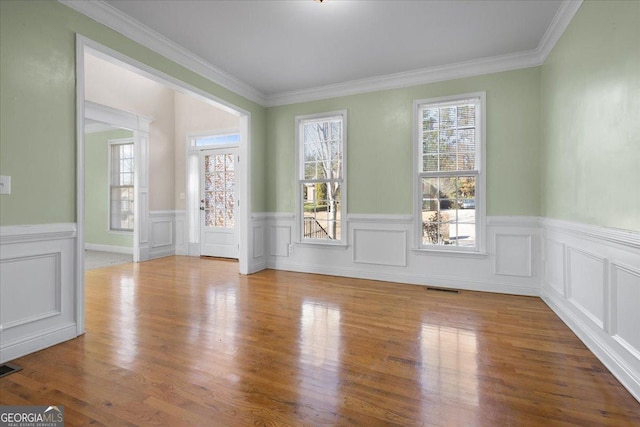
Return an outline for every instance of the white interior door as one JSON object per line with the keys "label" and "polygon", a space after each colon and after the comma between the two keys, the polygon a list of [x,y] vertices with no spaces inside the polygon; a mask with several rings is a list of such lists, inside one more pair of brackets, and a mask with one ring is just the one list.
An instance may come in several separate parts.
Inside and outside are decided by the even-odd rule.
{"label": "white interior door", "polygon": [[200,151],[200,255],[230,258],[238,258],[239,254],[236,212],[237,208],[236,187],[236,162],[238,155],[238,148],[220,148]]}

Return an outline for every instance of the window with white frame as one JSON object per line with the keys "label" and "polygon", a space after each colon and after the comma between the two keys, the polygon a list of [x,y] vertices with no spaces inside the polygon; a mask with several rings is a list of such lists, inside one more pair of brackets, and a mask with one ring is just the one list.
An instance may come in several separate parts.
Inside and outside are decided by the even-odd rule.
{"label": "window with white frame", "polygon": [[346,111],[296,117],[296,135],[298,155],[298,174],[297,187],[298,221],[300,241],[307,242],[342,244],[346,242],[344,223],[346,212],[346,149]]}
{"label": "window with white frame", "polygon": [[109,182],[110,190],[109,229],[112,231],[133,231],[134,223],[134,147],[133,140],[112,141],[109,142],[110,158],[110,177]]}
{"label": "window with white frame", "polygon": [[215,133],[206,135],[198,136],[194,136],[192,139],[192,147],[204,147],[226,145],[238,145],[240,142],[240,135],[239,131],[229,131],[231,132]]}
{"label": "window with white frame", "polygon": [[483,161],[485,92],[450,97],[415,101],[415,135],[417,158],[416,189],[416,214],[419,233],[419,248],[425,248],[468,251],[483,251],[484,197],[484,168]]}

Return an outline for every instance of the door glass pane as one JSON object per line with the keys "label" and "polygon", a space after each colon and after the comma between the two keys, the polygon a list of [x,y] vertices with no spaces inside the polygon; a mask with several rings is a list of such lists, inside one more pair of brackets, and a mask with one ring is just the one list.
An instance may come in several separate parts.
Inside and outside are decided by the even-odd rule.
{"label": "door glass pane", "polygon": [[235,200],[234,193],[235,191],[234,154],[214,154],[212,155],[206,155],[204,160],[205,168],[204,172],[205,192],[204,196],[205,222],[205,227],[212,227],[233,228],[235,223]]}

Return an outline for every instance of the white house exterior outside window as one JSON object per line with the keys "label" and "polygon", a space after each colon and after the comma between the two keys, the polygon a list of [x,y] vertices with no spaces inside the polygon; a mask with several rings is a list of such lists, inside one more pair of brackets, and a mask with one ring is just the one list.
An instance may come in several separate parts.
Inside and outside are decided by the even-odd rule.
{"label": "white house exterior outside window", "polygon": [[346,244],[346,230],[344,226],[346,213],[346,111],[296,117],[297,179],[297,216],[299,241],[310,243]]}
{"label": "white house exterior outside window", "polygon": [[484,163],[485,129],[485,91],[448,97],[414,101],[414,141],[416,157],[415,166],[415,212],[419,249],[449,250],[471,252],[485,252],[485,167]]}

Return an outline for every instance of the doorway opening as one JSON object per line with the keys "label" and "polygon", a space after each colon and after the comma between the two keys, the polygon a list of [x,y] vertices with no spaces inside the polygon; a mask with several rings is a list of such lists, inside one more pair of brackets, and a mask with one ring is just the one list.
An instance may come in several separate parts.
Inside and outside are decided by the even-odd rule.
{"label": "doorway opening", "polygon": [[[87,69],[100,70],[106,81],[118,81],[120,71],[143,77],[169,94],[169,102],[153,102],[159,108],[174,108],[174,121],[169,129],[154,130],[154,126],[161,126],[160,119],[161,113],[146,113],[141,105],[150,101],[140,94],[140,85],[131,85],[125,96],[133,101],[125,107],[119,104],[125,97],[103,91],[103,97],[99,101],[108,108],[117,109],[134,117],[134,124],[126,126],[106,119],[98,120],[124,128],[132,129],[135,167],[133,188],[127,183],[120,183],[112,189],[122,196],[119,200],[109,200],[112,217],[104,224],[110,228],[112,220],[125,232],[132,233],[134,260],[139,261],[170,255],[192,255],[211,254],[238,259],[239,274],[248,274],[248,230],[250,206],[250,113],[238,107],[87,38],[77,34],[76,43],[77,88],[76,93],[77,121],[77,206],[76,305],[78,334],[84,333],[84,259],[87,201],[85,176],[89,173],[85,148],[85,119],[92,119],[87,102],[97,103],[95,97],[96,92],[87,87]],[[208,160],[213,166],[208,177],[212,185],[221,184],[216,177],[222,173],[223,183],[214,188],[200,192],[200,181],[197,188],[198,194],[193,198],[191,159],[189,146],[194,135],[205,133],[220,139],[230,127],[217,122],[204,128],[188,122],[184,117],[196,117],[189,103],[201,105],[200,113],[205,119],[210,116],[206,108],[220,112],[221,122],[233,122],[234,139],[233,147],[216,145],[213,150],[230,149],[234,151],[215,154]],[[215,164],[218,155],[223,155],[224,168],[216,171]],[[212,242],[219,247],[207,247],[201,252],[200,243]],[[191,210],[196,200],[198,217],[195,221]],[[208,176],[200,173],[198,161],[197,177],[204,179]],[[146,134],[140,127],[146,121],[148,127]],[[134,213],[131,217],[128,210],[132,205]],[[95,61],[101,62],[100,68],[95,67]],[[197,153],[203,150],[207,145],[201,145]],[[201,236],[200,230],[208,230]],[[220,251],[226,245],[227,252]],[[204,209],[200,210],[200,199]]]}
{"label": "doorway opening", "polygon": [[188,175],[187,214],[189,221],[190,254],[211,257],[239,259],[238,245],[239,235],[237,216],[239,208],[239,201],[237,195],[237,178],[240,134],[238,126],[218,131],[190,134],[188,140],[186,157],[188,162],[187,171]]}

